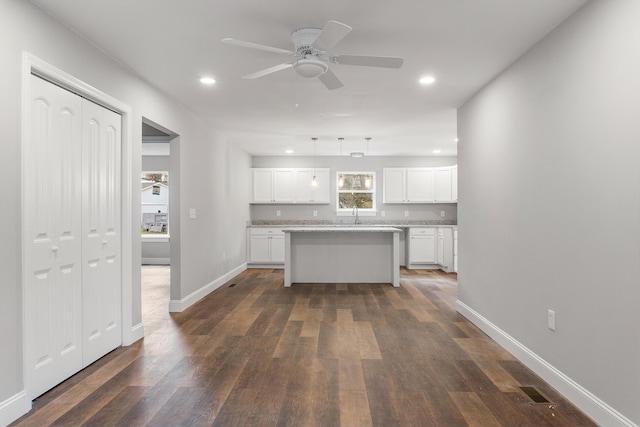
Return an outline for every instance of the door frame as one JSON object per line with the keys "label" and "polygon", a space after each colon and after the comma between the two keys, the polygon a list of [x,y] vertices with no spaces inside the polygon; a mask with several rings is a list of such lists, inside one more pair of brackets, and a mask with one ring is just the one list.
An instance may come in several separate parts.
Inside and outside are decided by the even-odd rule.
{"label": "door frame", "polygon": [[[122,334],[122,345],[130,345],[145,335],[142,323],[133,326],[132,306],[133,302],[133,260],[135,235],[132,231],[133,219],[133,140],[132,135],[133,113],[131,107],[27,52],[23,52],[22,61],[22,147],[26,144],[26,136],[31,125],[30,103],[31,89],[31,75],[33,74],[96,103],[121,115],[122,119],[121,154],[121,256],[122,316],[121,320]],[[24,261],[26,248],[25,228],[23,223],[21,248],[22,262],[22,324],[25,324],[26,303],[25,292],[25,280],[26,274]],[[23,327],[22,330],[24,387],[28,397],[29,379],[27,373],[26,333]],[[23,149],[22,156],[22,186],[25,181],[24,177],[26,160],[26,154]],[[21,210],[25,211],[24,187],[21,192]],[[28,411],[31,407],[31,401],[27,399]]]}

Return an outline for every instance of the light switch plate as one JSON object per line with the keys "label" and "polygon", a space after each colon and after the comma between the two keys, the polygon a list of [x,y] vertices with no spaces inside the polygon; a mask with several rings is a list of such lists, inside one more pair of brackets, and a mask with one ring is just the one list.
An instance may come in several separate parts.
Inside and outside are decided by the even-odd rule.
{"label": "light switch plate", "polygon": [[549,309],[548,312],[548,327],[550,330],[555,332],[556,330],[556,314],[554,310]]}
{"label": "light switch plate", "polygon": [[196,209],[194,208],[190,208],[189,213],[190,220],[191,219],[195,219],[196,217]]}

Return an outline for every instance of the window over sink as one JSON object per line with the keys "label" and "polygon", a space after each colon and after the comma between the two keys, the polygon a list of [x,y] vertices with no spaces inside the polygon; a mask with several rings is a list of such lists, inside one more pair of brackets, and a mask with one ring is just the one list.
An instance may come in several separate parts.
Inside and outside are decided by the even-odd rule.
{"label": "window over sink", "polygon": [[351,215],[355,207],[362,215],[375,214],[376,210],[376,183],[375,172],[367,171],[343,171],[337,172],[336,179],[337,205],[336,209],[337,215]]}

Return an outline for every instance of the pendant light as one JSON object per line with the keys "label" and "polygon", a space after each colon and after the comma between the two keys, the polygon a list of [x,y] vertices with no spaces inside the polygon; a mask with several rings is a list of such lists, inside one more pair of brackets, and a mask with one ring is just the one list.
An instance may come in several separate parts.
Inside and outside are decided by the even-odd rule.
{"label": "pendant light", "polygon": [[[338,184],[339,188],[343,188],[344,184],[344,177],[341,173],[338,179]],[[340,146],[340,156],[342,156],[342,151],[344,138],[342,137],[338,138],[338,139]]]}
{"label": "pendant light", "polygon": [[316,162],[316,143],[318,138],[316,137],[314,137],[310,139],[312,139],[314,144],[314,148],[313,165],[313,171],[312,186],[316,187],[318,184],[317,178],[315,170]]}
{"label": "pendant light", "polygon": [[[368,174],[365,179],[365,186],[367,189],[371,188],[371,178]],[[369,142],[371,139],[372,138],[369,137],[365,138],[366,142],[366,155],[369,156]]]}

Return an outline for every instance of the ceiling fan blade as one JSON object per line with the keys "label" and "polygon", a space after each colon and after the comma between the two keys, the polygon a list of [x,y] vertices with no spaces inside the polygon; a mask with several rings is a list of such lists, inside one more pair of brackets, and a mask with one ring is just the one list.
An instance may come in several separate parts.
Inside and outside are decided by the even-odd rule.
{"label": "ceiling fan blade", "polygon": [[320,80],[327,89],[332,90],[337,89],[344,86],[343,84],[333,72],[329,68],[327,71],[319,76]]}
{"label": "ceiling fan blade", "polygon": [[354,55],[337,55],[330,58],[332,62],[339,64],[346,65],[367,66],[389,68],[400,68],[403,64],[403,58],[393,57],[370,56]]}
{"label": "ceiling fan blade", "polygon": [[243,41],[231,38],[223,38],[222,42],[239,46],[249,48],[261,50],[276,53],[291,55],[295,55],[296,53],[292,51],[275,47],[268,46],[250,42]]}
{"label": "ceiling fan blade", "polygon": [[322,30],[313,43],[313,47],[321,51],[327,51],[330,49],[343,39],[352,29],[351,27],[336,21],[329,21]]}
{"label": "ceiling fan blade", "polygon": [[243,76],[241,77],[244,79],[254,79],[282,70],[293,67],[293,63],[284,63],[272,67]]}

